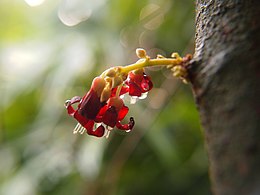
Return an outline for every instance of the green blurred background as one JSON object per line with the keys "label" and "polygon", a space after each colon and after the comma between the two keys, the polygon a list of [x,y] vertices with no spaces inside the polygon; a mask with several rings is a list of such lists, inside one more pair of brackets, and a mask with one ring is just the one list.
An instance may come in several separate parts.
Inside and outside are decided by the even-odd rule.
{"label": "green blurred background", "polygon": [[108,67],[136,62],[135,50],[138,46],[145,48],[150,56],[155,57],[158,53],[169,57],[173,51],[182,54],[193,53],[194,25],[194,2],[190,0],[68,0],[0,0],[0,92],[1,96],[0,107],[0,195],[94,195],[98,194],[109,195],[149,195],[154,194],[175,195],[199,195],[210,194],[208,175],[208,164],[203,144],[203,135],[200,128],[198,115],[190,88],[171,77],[170,71],[163,68],[155,68],[147,69],[147,73],[153,77],[154,87],[145,100],[140,100],[134,105],[128,105],[130,109],[128,116],[135,116],[136,126],[130,134],[113,131],[108,139],[72,134],[76,121],[67,115],[63,105],[64,101],[76,95],[83,96],[89,88],[92,79]]}

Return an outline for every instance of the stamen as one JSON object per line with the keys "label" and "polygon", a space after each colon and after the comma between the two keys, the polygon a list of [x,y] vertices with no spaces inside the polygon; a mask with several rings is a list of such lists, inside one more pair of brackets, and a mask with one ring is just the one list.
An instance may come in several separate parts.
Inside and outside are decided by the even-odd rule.
{"label": "stamen", "polygon": [[109,136],[112,129],[113,131],[113,128],[109,126],[104,124],[103,122],[102,125],[105,126],[105,132],[104,137],[107,139]]}
{"label": "stamen", "polygon": [[108,139],[110,134],[110,132],[111,131],[107,130],[105,135],[103,136],[107,139]]}
{"label": "stamen", "polygon": [[79,133],[82,134],[84,133],[86,129],[82,126],[81,126],[79,130]]}
{"label": "stamen", "polygon": [[84,133],[86,129],[79,123],[77,123],[77,124],[73,131],[73,134],[77,134],[78,133],[83,134]]}
{"label": "stamen", "polygon": [[130,99],[130,104],[135,104],[137,101],[138,97],[134,96],[133,95]]}
{"label": "stamen", "polygon": [[81,126],[80,123],[77,123],[77,124],[74,129],[73,132],[73,134],[79,133],[78,132]]}
{"label": "stamen", "polygon": [[106,128],[109,132],[110,131],[114,129],[113,128],[107,125]]}

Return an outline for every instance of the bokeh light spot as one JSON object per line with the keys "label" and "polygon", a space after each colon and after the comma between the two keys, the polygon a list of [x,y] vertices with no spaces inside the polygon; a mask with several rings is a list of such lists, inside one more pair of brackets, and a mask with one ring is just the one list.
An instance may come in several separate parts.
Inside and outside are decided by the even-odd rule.
{"label": "bokeh light spot", "polygon": [[38,6],[44,3],[45,0],[25,0],[25,1],[29,6],[33,7]]}

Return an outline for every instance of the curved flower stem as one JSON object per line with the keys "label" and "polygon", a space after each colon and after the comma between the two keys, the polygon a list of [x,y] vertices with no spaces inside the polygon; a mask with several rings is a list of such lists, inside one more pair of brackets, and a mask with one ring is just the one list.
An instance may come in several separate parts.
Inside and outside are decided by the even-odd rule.
{"label": "curved flower stem", "polygon": [[185,66],[192,57],[191,55],[186,55],[186,56],[182,58],[178,53],[172,53],[171,58],[166,58],[160,55],[156,56],[158,57],[154,59],[152,59],[147,55],[145,50],[139,47],[136,51],[137,56],[140,58],[136,63],[131,64],[124,66],[116,66],[108,69],[103,72],[103,73],[99,76],[103,78],[109,77],[114,79],[113,82],[114,82],[113,87],[118,86],[123,83],[124,80],[126,79],[129,72],[142,69],[146,67],[157,66],[167,66],[167,68],[170,68],[173,73],[173,76],[180,78],[184,83],[188,83],[187,72],[187,70]]}
{"label": "curved flower stem", "polygon": [[121,68],[121,72],[124,73],[128,74],[130,72],[134,70],[139,69],[146,67],[153,66],[164,66],[169,65],[173,66],[180,65],[182,62],[183,61],[181,57],[179,57],[175,59],[169,58],[161,58],[153,59],[147,58],[138,60],[136,63],[132,64],[122,67]]}

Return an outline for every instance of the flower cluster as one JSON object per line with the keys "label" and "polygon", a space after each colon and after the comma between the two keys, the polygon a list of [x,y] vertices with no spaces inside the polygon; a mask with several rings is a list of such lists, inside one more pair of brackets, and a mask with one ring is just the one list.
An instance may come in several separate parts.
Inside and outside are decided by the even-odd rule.
{"label": "flower cluster", "polygon": [[[72,98],[71,100],[67,100],[65,104],[69,115],[73,116],[79,123],[74,129],[74,133],[78,132],[83,133],[86,131],[89,135],[92,135],[98,137],[102,137],[105,133],[107,129],[107,133],[108,132],[115,127],[121,130],[127,131],[131,131],[135,123],[133,117],[130,117],[130,121],[126,124],[122,124],[121,122],[125,117],[128,113],[129,109],[124,103],[121,97],[127,93],[131,96],[138,97],[152,89],[153,85],[151,79],[143,72],[139,70],[137,73],[131,72],[128,74],[127,78],[123,80],[121,74],[116,75],[116,71],[120,72],[120,68],[115,69],[117,70],[111,69],[106,73],[104,78],[100,77],[96,77],[93,81],[90,89],[87,93],[83,98],[77,96]],[[77,109],[74,109],[73,104],[75,104],[78,103]]]}
{"label": "flower cluster", "polygon": [[75,118],[78,122],[78,123],[73,132],[81,134],[85,132],[90,135],[98,137],[108,136],[111,130],[115,128],[128,132],[133,129],[135,122],[133,117],[130,117],[129,122],[125,124],[121,124],[130,109],[124,104],[123,96],[127,94],[132,98],[133,102],[137,99],[146,97],[147,93],[154,87],[150,77],[144,73],[144,67],[158,65],[167,65],[175,71],[173,75],[184,78],[185,70],[182,66],[183,60],[179,55],[174,54],[173,58],[170,59],[159,56],[155,60],[146,55],[145,49],[137,49],[136,51],[137,55],[140,59],[134,64],[123,67],[121,66],[111,68],[105,71],[93,80],[90,90],[82,97],[76,96],[71,99],[66,101],[65,104],[68,114]]}

